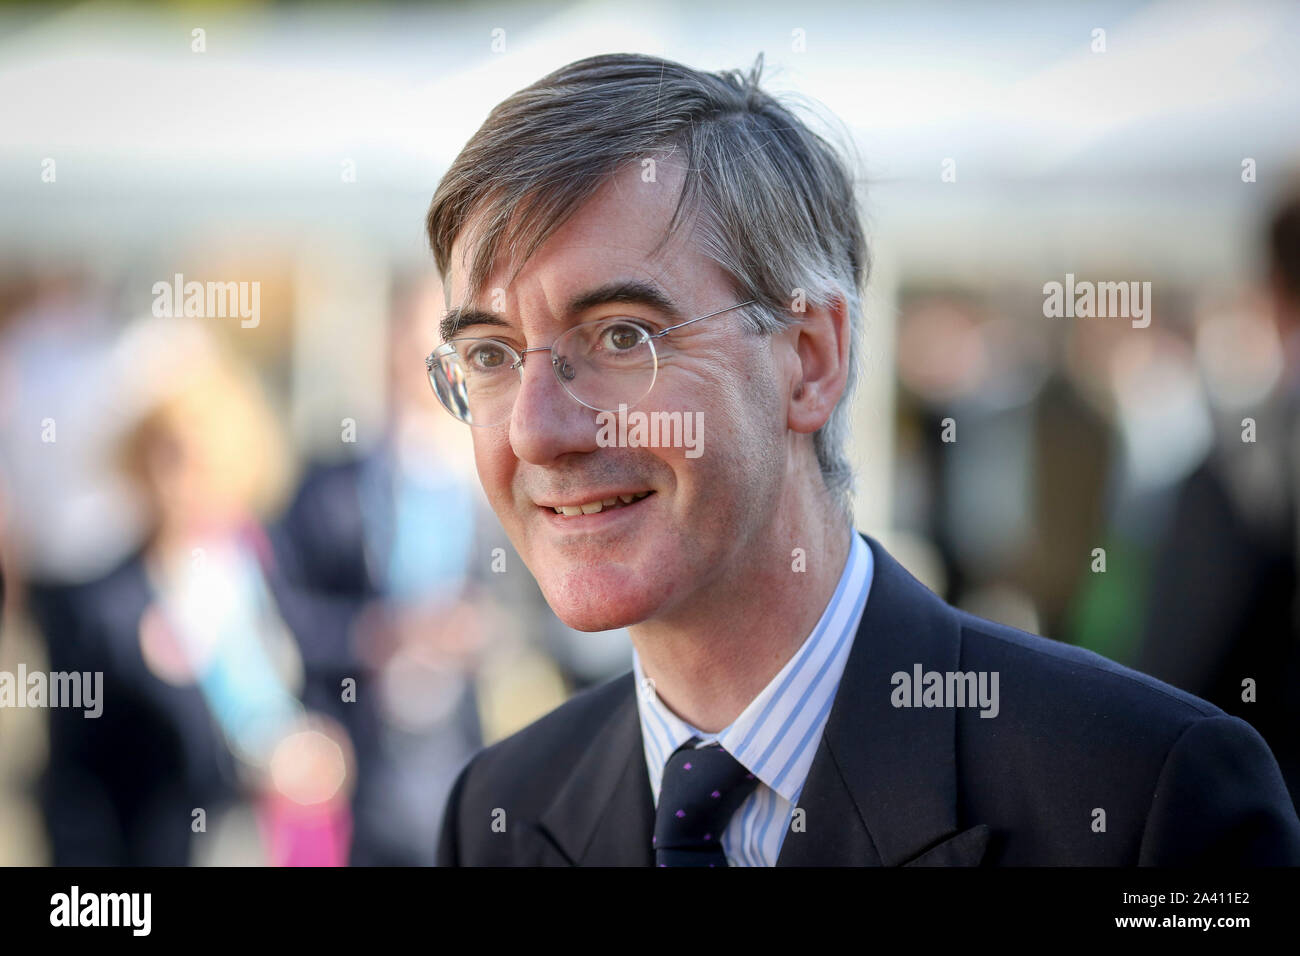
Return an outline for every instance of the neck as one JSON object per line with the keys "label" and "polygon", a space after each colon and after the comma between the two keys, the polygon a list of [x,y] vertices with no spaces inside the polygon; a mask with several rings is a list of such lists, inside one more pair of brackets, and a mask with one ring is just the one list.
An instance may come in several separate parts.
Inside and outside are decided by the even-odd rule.
{"label": "neck", "polygon": [[[770,512],[778,519],[732,549],[731,569],[707,592],[666,618],[656,618],[629,629],[646,677],[654,681],[657,697],[682,719],[710,734],[728,727],[794,655],[812,631],[832,597],[846,563],[853,529],[819,486],[820,494],[791,494]],[[793,550],[802,548],[805,570],[800,571]]]}

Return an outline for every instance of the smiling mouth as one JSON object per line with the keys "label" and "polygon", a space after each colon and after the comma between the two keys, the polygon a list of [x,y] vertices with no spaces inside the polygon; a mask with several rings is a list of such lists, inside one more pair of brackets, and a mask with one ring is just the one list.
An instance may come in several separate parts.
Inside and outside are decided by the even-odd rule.
{"label": "smiling mouth", "polygon": [[541,506],[546,510],[551,510],[557,515],[568,517],[578,517],[627,507],[636,503],[654,493],[653,490],[628,494],[624,494],[577,504],[556,506]]}

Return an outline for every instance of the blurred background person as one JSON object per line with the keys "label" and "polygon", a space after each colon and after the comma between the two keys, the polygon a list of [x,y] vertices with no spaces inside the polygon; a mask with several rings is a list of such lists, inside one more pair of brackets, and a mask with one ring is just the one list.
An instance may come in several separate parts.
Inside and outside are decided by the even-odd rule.
{"label": "blurred background person", "polygon": [[[475,676],[484,646],[521,625],[524,607],[487,601],[484,586],[492,575],[492,536],[462,438],[437,417],[421,368],[432,313],[428,309],[441,290],[414,282],[397,291],[388,331],[387,417],[382,438],[364,454],[341,462],[312,464],[273,536],[281,566],[294,592],[294,624],[312,646],[336,648],[335,660],[322,677],[319,703],[345,723],[358,747],[357,825],[350,858],[357,865],[415,865],[431,863],[436,849],[435,805],[443,803],[457,769],[484,743]],[[356,693],[342,696],[338,688],[351,679]]]}
{"label": "blurred background person", "polygon": [[308,717],[298,697],[304,682],[303,656],[284,621],[272,589],[273,555],[257,520],[275,507],[290,473],[285,445],[251,375],[223,352],[198,321],[152,318],[128,329],[112,355],[121,464],[141,495],[147,530],[140,548],[106,576],[78,587],[61,600],[67,618],[45,633],[51,671],[103,672],[103,714],[90,720],[77,710],[51,709],[49,759],[40,790],[55,864],[62,865],[182,865],[194,861],[200,838],[236,801],[249,800],[256,815],[263,858],[270,863],[341,863],[351,833],[346,798],[352,775],[348,739],[332,722]]}
{"label": "blurred background person", "polygon": [[[0,508],[4,513],[0,541],[0,560],[4,565],[6,590],[0,625],[0,669],[12,674],[23,663],[32,671],[45,667],[42,633],[70,632],[76,607],[71,598],[79,585],[103,576],[135,546],[141,521],[125,475],[112,465],[114,439],[105,417],[113,405],[113,372],[107,359],[117,334],[111,285],[93,270],[68,260],[8,268],[0,279]],[[34,782],[45,765],[47,746],[44,713],[38,710],[5,709],[0,720],[0,860],[34,862],[48,853],[41,815],[33,795]]]}
{"label": "blurred background person", "polygon": [[1253,724],[1274,750],[1294,800],[1300,800],[1300,582],[1297,578],[1300,529],[1297,495],[1300,490],[1300,194],[1297,190],[1278,206],[1267,228],[1266,298],[1223,303],[1202,321],[1197,335],[1209,394],[1217,401],[1213,450],[1180,488],[1155,560],[1144,641],[1137,667],[1198,695]]}

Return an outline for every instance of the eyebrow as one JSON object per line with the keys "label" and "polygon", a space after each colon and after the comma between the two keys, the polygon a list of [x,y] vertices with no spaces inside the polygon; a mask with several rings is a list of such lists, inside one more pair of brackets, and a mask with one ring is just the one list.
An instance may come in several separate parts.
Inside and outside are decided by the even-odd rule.
{"label": "eyebrow", "polygon": [[478,325],[488,325],[509,328],[509,324],[496,314],[476,309],[452,308],[440,322],[440,332],[443,342],[447,341],[464,329],[470,327]]}
{"label": "eyebrow", "polygon": [[[570,300],[564,311],[566,320],[598,306],[613,303],[639,304],[656,310],[673,322],[684,321],[684,315],[668,293],[655,284],[644,280],[616,280],[576,295]],[[473,308],[452,308],[440,322],[440,332],[444,342],[464,329],[477,325],[487,325],[510,329],[510,324],[497,314]]]}

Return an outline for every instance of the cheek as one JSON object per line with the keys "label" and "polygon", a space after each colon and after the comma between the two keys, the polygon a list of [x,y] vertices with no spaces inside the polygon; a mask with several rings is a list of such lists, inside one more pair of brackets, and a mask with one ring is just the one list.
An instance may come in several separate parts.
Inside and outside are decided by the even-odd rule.
{"label": "cheek", "polygon": [[505,523],[512,501],[512,485],[515,457],[504,434],[497,434],[501,429],[476,430],[472,436],[475,462],[480,481],[489,502],[501,520]]}
{"label": "cheek", "polygon": [[784,415],[774,377],[776,371],[760,359],[771,356],[757,356],[742,368],[747,370],[744,376],[728,375],[712,389],[713,403],[712,418],[716,423],[714,431],[727,458],[740,459],[747,470],[766,464],[775,450],[781,446],[785,427]]}
{"label": "cheek", "polygon": [[681,449],[663,450],[662,455],[672,454],[672,465],[704,516],[734,524],[740,514],[753,518],[753,509],[761,509],[765,500],[774,492],[771,486],[783,470],[785,420],[778,390],[770,377],[775,372],[762,364],[749,366],[754,375],[742,378],[734,374],[719,374],[701,394],[708,394],[708,403],[694,403],[693,408],[702,412],[701,455],[688,459]]}

